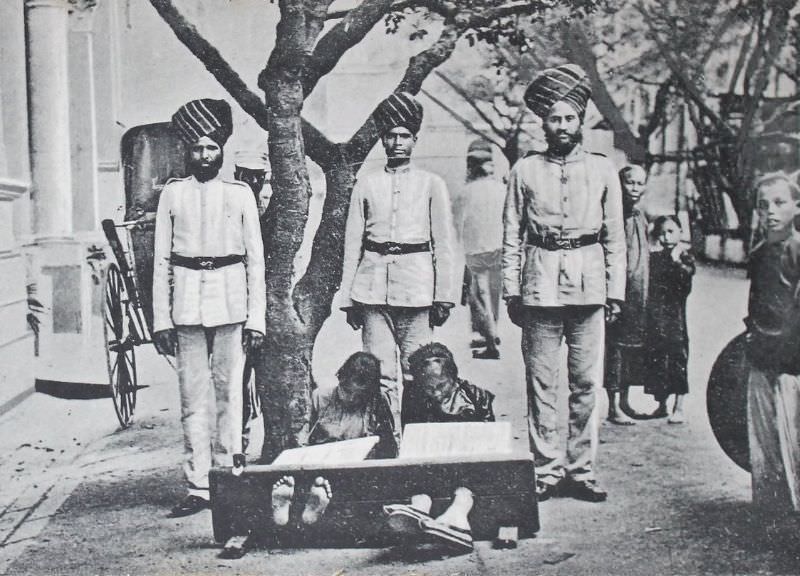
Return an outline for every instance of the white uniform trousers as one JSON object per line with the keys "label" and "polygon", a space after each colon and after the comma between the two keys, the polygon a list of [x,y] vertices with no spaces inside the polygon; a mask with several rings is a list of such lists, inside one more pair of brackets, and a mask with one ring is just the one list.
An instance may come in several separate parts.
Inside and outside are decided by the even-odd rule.
{"label": "white uniform trousers", "polygon": [[184,472],[190,494],[209,499],[209,487],[208,474],[212,464],[218,466],[232,466],[233,454],[242,452],[242,378],[244,363],[244,352],[242,342],[242,323],[212,327],[194,326],[176,326],[178,342],[177,361],[181,401],[181,416],[184,438]]}
{"label": "white uniform trousers", "polygon": [[408,359],[411,354],[423,345],[431,342],[433,338],[433,330],[430,325],[429,315],[430,307],[404,307],[364,305],[364,324],[362,332],[362,340],[363,350],[374,355],[381,361],[381,381],[382,391],[386,397],[395,420],[395,434],[399,440],[400,426],[400,400],[401,396],[398,386],[397,353],[399,349],[400,363],[403,380],[410,380]]}
{"label": "white uniform trousers", "polygon": [[750,372],[748,382],[748,429],[752,484],[753,502],[761,513],[776,521],[800,510],[800,377],[794,375],[769,373],[753,367]]}
{"label": "white uniform trousers", "polygon": [[[530,447],[534,455],[537,480],[554,485],[567,475],[578,482],[594,478],[593,465],[597,449],[599,421],[595,404],[595,391],[601,387],[603,380],[604,334],[605,325],[603,306],[565,306],[561,307],[526,307],[526,315],[522,331],[522,348],[526,371],[528,399],[528,416]],[[560,387],[561,347],[565,340],[568,348],[567,361],[569,391],[568,412],[568,434],[565,452],[558,427],[558,391]]]}

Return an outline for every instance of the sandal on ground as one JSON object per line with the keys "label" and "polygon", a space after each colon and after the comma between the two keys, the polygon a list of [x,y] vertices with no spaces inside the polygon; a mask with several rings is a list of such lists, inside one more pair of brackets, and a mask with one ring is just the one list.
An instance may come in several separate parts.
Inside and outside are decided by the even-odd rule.
{"label": "sandal on ground", "polygon": [[461,551],[466,552],[473,550],[473,540],[471,530],[460,528],[431,519],[420,521],[422,531],[437,540],[444,542]]}

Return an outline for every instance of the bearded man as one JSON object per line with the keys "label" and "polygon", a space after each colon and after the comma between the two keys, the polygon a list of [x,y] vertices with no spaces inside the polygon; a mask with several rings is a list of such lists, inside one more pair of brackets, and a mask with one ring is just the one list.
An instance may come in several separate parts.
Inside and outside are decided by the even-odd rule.
{"label": "bearded man", "polygon": [[223,146],[232,133],[231,107],[223,100],[202,99],[187,103],[172,116],[172,124],[187,145],[188,178],[169,180],[161,193],[156,217],[153,294],[154,316],[154,344],[161,354],[176,356],[180,390],[185,454],[184,472],[189,494],[171,510],[171,517],[188,516],[209,507],[208,473],[211,465],[232,466],[234,454],[242,453],[242,377],[246,350],[253,353],[264,339],[266,300],[263,247],[257,206],[252,192],[245,183],[224,181],[218,176],[223,160]]}
{"label": "bearded man", "polygon": [[[544,153],[531,155],[517,162],[511,171],[504,212],[503,272],[504,276],[504,295],[511,320],[522,328],[522,348],[527,378],[529,438],[537,470],[537,493],[540,501],[558,493],[593,502],[605,500],[607,495],[596,483],[593,466],[599,422],[595,413],[595,390],[603,385],[604,321],[614,322],[625,296],[626,263],[621,190],[615,167],[605,156],[585,152],[582,146],[582,130],[586,107],[591,93],[590,82],[581,67],[569,64],[546,70],[531,83],[524,96],[527,106],[542,119],[548,147]],[[559,438],[557,409],[561,340],[568,346],[569,426],[566,452]]]}

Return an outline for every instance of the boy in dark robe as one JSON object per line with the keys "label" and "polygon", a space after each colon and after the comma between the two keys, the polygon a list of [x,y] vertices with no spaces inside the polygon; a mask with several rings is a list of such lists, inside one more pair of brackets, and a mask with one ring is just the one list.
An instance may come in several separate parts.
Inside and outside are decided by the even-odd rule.
{"label": "boy in dark robe", "polygon": [[692,286],[692,277],[695,271],[694,258],[680,243],[681,226],[677,216],[667,215],[655,219],[653,233],[662,249],[651,254],[650,261],[648,316],[646,350],[648,377],[645,383],[645,392],[654,396],[659,405],[652,417],[668,417],[667,401],[672,394],[676,397],[668,423],[679,424],[685,421],[683,406],[684,397],[688,392],[688,334],[686,316],[686,302]]}

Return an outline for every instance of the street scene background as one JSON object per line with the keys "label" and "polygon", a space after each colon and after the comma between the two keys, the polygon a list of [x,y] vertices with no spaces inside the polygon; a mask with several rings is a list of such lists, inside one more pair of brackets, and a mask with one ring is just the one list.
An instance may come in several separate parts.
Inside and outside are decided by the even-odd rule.
{"label": "street scene background", "polygon": [[[140,391],[136,423],[127,430],[118,430],[110,399],[64,400],[39,394],[0,418],[3,488],[0,542],[0,574],[278,574],[290,576],[349,574],[445,575],[512,574],[629,575],[692,575],[797,574],[800,570],[798,535],[770,531],[770,519],[757,516],[750,503],[749,475],[727,458],[714,439],[706,416],[705,386],[713,361],[729,339],[741,332],[748,284],[741,270],[701,266],[688,305],[690,341],[688,423],[670,426],[664,420],[642,421],[631,428],[602,424],[597,467],[599,479],[610,495],[606,503],[594,504],[558,498],[539,504],[542,528],[535,539],[521,540],[516,550],[493,550],[490,542],[477,542],[474,554],[450,558],[424,546],[405,551],[387,549],[253,550],[240,560],[218,560],[221,545],[213,541],[210,511],[185,519],[166,519],[169,508],[181,494],[181,437],[176,376],[163,360],[143,349],[143,383],[149,387]],[[497,418],[512,420],[516,440],[525,443],[524,382],[518,329],[503,317],[500,361],[473,360],[469,353],[467,309],[459,306],[453,318],[436,335],[454,351],[464,377],[497,393]],[[318,351],[320,375],[331,375],[342,359],[359,345],[357,335],[344,323],[343,314],[335,314],[323,331]],[[634,392],[634,405],[644,408],[652,406]],[[604,416],[604,394],[598,394],[599,414]]]}
{"label": "street scene background", "polygon": [[[0,2],[0,514],[0,574],[733,574],[800,574],[797,533],[780,529],[750,506],[750,478],[720,450],[709,426],[704,393],[712,363],[729,340],[743,331],[748,285],[743,266],[754,240],[752,181],[761,173],[782,169],[796,180],[800,166],[799,66],[800,8],[794,0],[562,0],[557,2],[337,0],[305,0],[304,22],[288,18],[292,0],[20,0]],[[557,497],[540,505],[540,534],[507,552],[480,541],[471,555],[449,558],[432,549],[253,550],[240,561],[220,561],[208,511],[179,521],[165,516],[182,493],[180,409],[176,374],[149,342],[135,348],[140,389],[132,426],[121,430],[109,394],[110,340],[104,328],[109,271],[116,259],[101,223],[148,219],[179,152],[166,123],[181,104],[195,98],[225,98],[233,107],[234,132],[226,147],[222,176],[230,180],[237,160],[270,157],[259,197],[271,307],[260,377],[280,378],[299,396],[313,385],[333,383],[336,370],[362,343],[336,306],[346,205],[357,173],[384,162],[372,115],[377,104],[396,89],[413,92],[426,110],[413,161],[443,177],[453,197],[464,186],[467,145],[478,136],[491,141],[498,178],[522,155],[545,148],[541,124],[525,106],[521,94],[538,71],[570,61],[584,67],[592,81],[593,97],[583,126],[585,148],[606,155],[620,168],[629,161],[648,166],[648,184],[642,208],[649,218],[675,213],[700,264],[689,303],[689,422],[676,427],[655,419],[627,427],[602,424],[597,468],[609,502],[595,505]],[[512,421],[516,446],[527,449],[524,373],[518,332],[502,311],[500,360],[473,360],[468,310],[460,305],[436,336],[453,350],[463,377],[496,393],[498,418]],[[135,270],[149,314],[149,252],[136,250]],[[635,389],[633,406],[644,411],[656,407]],[[605,392],[598,391],[597,418],[605,417]],[[258,456],[260,438],[250,448],[251,461]]]}

